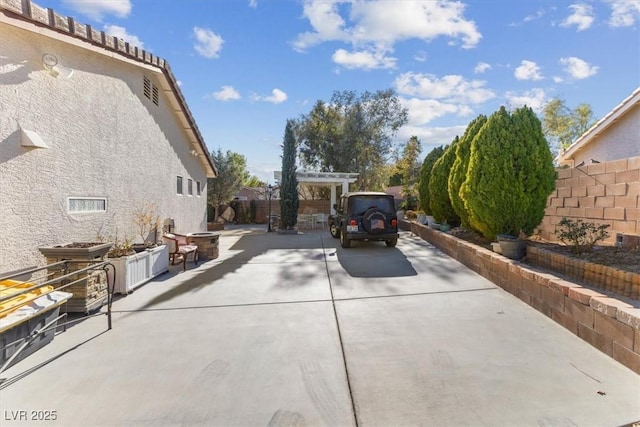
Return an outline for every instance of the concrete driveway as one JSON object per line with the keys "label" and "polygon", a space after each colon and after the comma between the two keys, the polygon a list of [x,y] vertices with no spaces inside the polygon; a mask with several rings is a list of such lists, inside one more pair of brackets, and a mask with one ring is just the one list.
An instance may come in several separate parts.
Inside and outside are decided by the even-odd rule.
{"label": "concrete driveway", "polygon": [[382,243],[355,243],[353,248],[344,251],[326,230],[296,235],[266,234],[263,229],[246,227],[223,231],[220,258],[183,271],[178,267],[114,303],[113,330],[106,331],[107,317],[88,318],[56,336],[53,342],[0,375],[0,425],[117,426],[171,426],[180,425],[233,426],[617,426],[640,420],[640,377],[509,294],[411,234],[403,232],[397,248],[388,248]]}

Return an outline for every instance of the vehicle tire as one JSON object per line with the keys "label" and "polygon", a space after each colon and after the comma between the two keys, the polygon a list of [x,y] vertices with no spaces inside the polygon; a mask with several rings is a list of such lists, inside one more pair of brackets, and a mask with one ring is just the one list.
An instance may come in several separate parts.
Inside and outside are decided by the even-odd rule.
{"label": "vehicle tire", "polygon": [[339,228],[336,223],[332,223],[329,228],[330,233],[333,238],[339,238],[341,233]]}
{"label": "vehicle tire", "polygon": [[388,240],[386,240],[385,243],[387,247],[395,247],[397,244],[398,239],[396,238]]}
{"label": "vehicle tire", "polygon": [[351,240],[346,236],[346,233],[342,232],[340,234],[340,243],[342,248],[350,248],[351,244]]}
{"label": "vehicle tire", "polygon": [[[362,221],[362,225],[367,233],[372,234],[379,234],[384,233],[388,223],[387,218],[384,212],[377,208],[373,208],[368,210],[363,214]],[[376,227],[372,227],[372,221],[379,221],[381,220],[383,224],[383,228]]]}

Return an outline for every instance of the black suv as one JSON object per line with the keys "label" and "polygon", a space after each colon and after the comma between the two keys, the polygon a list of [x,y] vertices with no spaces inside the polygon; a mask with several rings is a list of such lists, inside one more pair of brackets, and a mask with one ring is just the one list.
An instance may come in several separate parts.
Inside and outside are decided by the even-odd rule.
{"label": "black suv", "polygon": [[343,194],[334,206],[337,214],[329,216],[328,223],[331,235],[335,238],[339,238],[342,248],[349,248],[352,240],[384,241],[388,247],[395,247],[398,239],[398,224],[393,196],[382,192],[352,192]]}

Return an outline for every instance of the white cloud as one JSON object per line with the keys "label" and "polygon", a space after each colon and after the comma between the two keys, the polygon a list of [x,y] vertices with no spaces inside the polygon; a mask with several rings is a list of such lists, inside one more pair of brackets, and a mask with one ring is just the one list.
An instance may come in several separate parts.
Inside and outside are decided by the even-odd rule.
{"label": "white cloud", "polygon": [[505,94],[510,107],[517,108],[526,105],[531,108],[537,113],[541,113],[546,102],[546,95],[543,89],[535,88],[521,93],[510,91]]}
{"label": "white cloud", "polygon": [[492,68],[490,64],[483,62],[479,62],[474,69],[474,73],[479,74],[481,74],[491,69]]}
{"label": "white cloud", "polygon": [[530,22],[542,18],[546,13],[547,12],[543,9],[539,9],[535,14],[526,16],[526,17],[522,19],[522,21],[509,24],[509,26],[515,27],[519,26],[524,23]]}
{"label": "white cloud", "polygon": [[221,87],[221,90],[213,93],[213,97],[218,100],[223,101],[237,100],[241,98],[240,93],[231,86],[226,85]]}
{"label": "white cloud", "polygon": [[104,15],[114,15],[121,18],[125,18],[131,13],[132,5],[130,0],[94,0],[90,1],[84,0],[62,0],[62,4],[79,13],[89,17],[97,21],[101,21]]}
{"label": "white cloud", "polygon": [[573,13],[566,18],[560,25],[565,27],[569,27],[575,25],[578,31],[582,31],[590,28],[595,19],[593,9],[591,5],[580,3],[569,5],[569,8],[573,10]]}
{"label": "white cloud", "polygon": [[424,62],[426,61],[428,57],[427,53],[423,51],[418,51],[413,57],[414,60],[418,62]]}
{"label": "white cloud", "polygon": [[585,61],[579,58],[575,57],[569,57],[565,58],[561,58],[560,62],[564,70],[571,78],[576,79],[584,79],[596,74],[599,68],[599,67],[591,65]]}
{"label": "white cloud", "polygon": [[257,0],[249,0],[249,6],[253,8],[257,8],[258,4]]}
{"label": "white cloud", "polygon": [[343,49],[339,49],[332,55],[332,60],[337,64],[349,69],[363,69],[367,70],[395,68],[396,58],[385,56],[383,52],[360,51],[358,52],[348,52]]}
{"label": "white cloud", "polygon": [[[439,37],[448,37],[460,43],[463,48],[471,48],[476,46],[482,37],[474,22],[464,17],[464,5],[460,2],[428,1],[385,1],[331,0],[306,0],[303,9],[303,16],[307,18],[313,30],[299,34],[292,44],[295,49],[301,51],[328,41],[336,41],[350,44],[359,56],[366,52],[373,58],[377,58],[379,63],[386,64],[392,59],[395,63],[395,58],[387,58],[385,54],[393,50],[394,44],[402,40],[417,39],[427,42]],[[345,59],[344,64],[354,64],[345,56],[346,50],[340,49],[341,54]],[[351,8],[348,14],[344,12],[347,6]]]}
{"label": "white cloud", "polygon": [[640,3],[636,0],[604,0],[611,5],[612,12],[609,21],[609,25],[613,27],[628,27],[634,25],[636,21],[640,21]]}
{"label": "white cloud", "polygon": [[196,39],[196,43],[194,46],[195,50],[202,56],[206,58],[217,58],[222,48],[224,41],[220,36],[212,32],[211,30],[198,27],[194,27],[193,32]]}
{"label": "white cloud", "polygon": [[535,62],[526,60],[522,60],[520,66],[516,68],[514,75],[519,80],[540,80],[543,78],[540,72],[540,68]]}
{"label": "white cloud", "polygon": [[140,48],[144,48],[144,43],[136,36],[128,33],[125,28],[117,25],[104,25],[103,29],[106,34],[122,39],[127,42],[131,45],[136,46]]}
{"label": "white cloud", "polygon": [[430,74],[424,74],[409,72],[399,75],[394,82],[394,85],[400,94],[423,98],[442,99],[448,102],[468,103],[479,104],[495,97],[494,92],[485,88],[486,82],[479,80],[468,81],[463,76],[457,75],[447,75],[441,78]]}
{"label": "white cloud", "polygon": [[433,99],[420,99],[416,98],[406,99],[401,99],[402,105],[408,109],[408,125],[422,125],[449,114],[455,114],[461,116],[467,116],[473,113],[472,109],[465,105],[443,102]]}
{"label": "white cloud", "polygon": [[270,102],[276,104],[282,103],[287,100],[288,96],[285,92],[275,87],[272,91],[270,96],[252,95],[252,99],[256,101],[261,101]]}
{"label": "white cloud", "polygon": [[423,148],[423,154],[428,154],[431,150],[437,146],[450,144],[454,140],[455,136],[462,136],[467,126],[465,125],[446,127],[428,127],[405,125],[397,132],[396,139],[399,141],[405,142],[413,136],[417,136],[419,139]]}

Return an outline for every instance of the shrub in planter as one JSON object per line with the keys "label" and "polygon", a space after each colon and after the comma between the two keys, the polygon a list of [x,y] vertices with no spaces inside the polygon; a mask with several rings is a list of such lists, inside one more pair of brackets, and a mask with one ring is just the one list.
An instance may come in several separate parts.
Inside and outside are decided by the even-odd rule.
{"label": "shrub in planter", "polygon": [[597,226],[591,222],[585,222],[581,219],[573,220],[567,218],[563,218],[559,223],[560,229],[555,233],[561,242],[571,244],[573,252],[577,254],[591,251],[596,243],[609,237],[609,233],[605,230],[609,227],[609,224],[602,224]]}
{"label": "shrub in planter", "polygon": [[430,203],[429,186],[429,181],[432,169],[435,163],[444,152],[444,147],[440,146],[435,148],[427,154],[423,162],[420,172],[420,176],[418,185],[419,201],[419,208],[424,211],[426,215],[432,215]]}
{"label": "shrub in planter", "polygon": [[455,154],[455,160],[452,166],[449,174],[448,189],[450,201],[453,208],[460,219],[462,225],[466,228],[471,228],[469,221],[469,217],[461,195],[461,188],[466,178],[471,152],[471,145],[473,140],[487,120],[486,115],[480,115],[468,125],[465,132],[456,145]]}
{"label": "shrub in planter", "polygon": [[435,163],[432,169],[429,184],[430,207],[435,220],[442,223],[446,223],[452,226],[456,226],[460,224],[460,219],[453,207],[450,201],[448,187],[449,175],[455,159],[455,152],[459,139],[457,136],[454,140],[445,150],[443,154]]}
{"label": "shrub in planter", "polygon": [[491,115],[472,142],[468,173],[461,191],[471,226],[482,233],[485,237],[493,238],[500,233],[518,236],[521,231],[529,236],[543,218],[547,199],[555,184],[555,170],[553,164],[553,158],[543,134],[540,122],[531,109],[525,106],[516,110],[511,115],[504,106]]}

